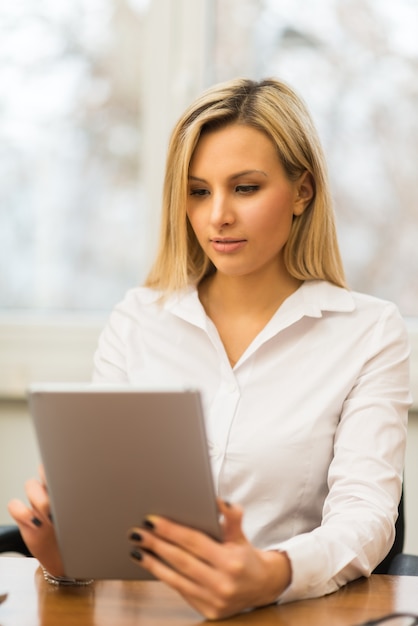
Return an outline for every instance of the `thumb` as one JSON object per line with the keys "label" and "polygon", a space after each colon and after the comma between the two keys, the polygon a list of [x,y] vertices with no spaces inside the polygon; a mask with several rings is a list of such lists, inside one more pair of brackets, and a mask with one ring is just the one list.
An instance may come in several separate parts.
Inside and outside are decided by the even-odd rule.
{"label": "thumb", "polygon": [[237,505],[233,505],[218,498],[218,507],[222,517],[222,521],[221,524],[223,532],[223,540],[226,542],[233,542],[246,541],[246,538],[243,532],[242,527],[243,511],[241,507]]}

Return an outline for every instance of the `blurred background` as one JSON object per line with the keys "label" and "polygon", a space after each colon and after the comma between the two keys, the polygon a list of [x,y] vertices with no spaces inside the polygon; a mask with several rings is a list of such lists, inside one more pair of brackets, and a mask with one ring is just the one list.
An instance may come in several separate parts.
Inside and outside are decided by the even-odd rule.
{"label": "blurred background", "polygon": [[[18,0],[0,3],[0,523],[6,521],[5,502],[18,491],[38,460],[25,402],[26,386],[34,380],[88,380],[97,336],[110,310],[128,288],[143,281],[154,253],[159,222],[162,177],[169,132],[184,107],[207,86],[239,75],[258,79],[274,75],[290,83],[307,102],[320,133],[328,160],[342,252],[350,287],[396,301],[411,331],[413,388],[417,387],[418,305],[418,115],[418,2],[412,0],[189,0]],[[418,537],[413,536],[412,526],[418,528],[417,498],[418,462],[418,419],[414,410],[411,415],[407,468],[408,543],[418,554]]]}
{"label": "blurred background", "polygon": [[154,248],[159,212],[159,184],[152,183],[163,167],[168,132],[184,107],[206,86],[233,77],[280,77],[297,89],[313,112],[328,157],[343,254],[351,286],[396,301],[405,315],[418,315],[417,177],[418,149],[418,3],[412,0],[163,0],[18,0],[2,3],[0,10],[0,262],[0,305],[1,309],[86,310],[109,309],[128,287],[143,280]]}

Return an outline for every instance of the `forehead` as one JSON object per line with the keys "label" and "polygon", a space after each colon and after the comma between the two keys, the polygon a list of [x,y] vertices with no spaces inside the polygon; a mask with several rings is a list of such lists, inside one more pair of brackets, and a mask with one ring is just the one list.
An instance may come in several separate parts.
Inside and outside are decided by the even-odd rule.
{"label": "forehead", "polygon": [[261,161],[279,163],[278,153],[276,147],[270,138],[262,131],[249,125],[234,123],[217,129],[204,131],[199,140],[192,156],[190,164],[190,170],[202,166],[222,164],[245,163],[249,166],[261,162]]}

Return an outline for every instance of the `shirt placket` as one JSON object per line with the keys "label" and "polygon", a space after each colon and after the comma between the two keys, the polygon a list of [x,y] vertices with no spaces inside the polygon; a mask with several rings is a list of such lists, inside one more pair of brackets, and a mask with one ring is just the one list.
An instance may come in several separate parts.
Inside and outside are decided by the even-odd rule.
{"label": "shirt placket", "polygon": [[229,435],[239,404],[241,397],[240,387],[232,369],[225,364],[222,364],[221,382],[210,411],[211,439],[210,451],[216,484],[219,495],[221,495],[219,481],[221,474],[223,465],[226,459],[228,445]]}

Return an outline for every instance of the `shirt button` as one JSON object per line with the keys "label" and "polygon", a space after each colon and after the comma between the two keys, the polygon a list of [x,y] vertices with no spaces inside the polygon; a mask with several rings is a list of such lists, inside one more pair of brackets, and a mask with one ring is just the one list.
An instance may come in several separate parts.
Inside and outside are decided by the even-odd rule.
{"label": "shirt button", "polygon": [[227,388],[228,393],[234,393],[237,389],[237,387],[235,383],[230,383]]}

